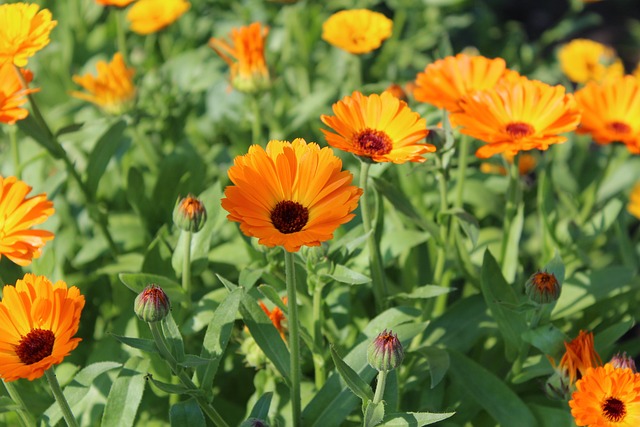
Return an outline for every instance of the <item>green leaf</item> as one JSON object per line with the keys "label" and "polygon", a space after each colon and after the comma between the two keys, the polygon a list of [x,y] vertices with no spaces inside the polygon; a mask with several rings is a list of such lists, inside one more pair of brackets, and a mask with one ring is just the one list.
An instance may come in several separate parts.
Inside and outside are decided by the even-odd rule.
{"label": "green leaf", "polygon": [[337,264],[331,274],[321,275],[329,277],[338,282],[343,283],[354,285],[359,284],[364,284],[372,282],[370,278],[343,265]]}
{"label": "green leaf", "polygon": [[150,359],[134,356],[127,361],[112,386],[108,396],[102,419],[102,427],[128,427],[133,425],[142,397],[146,382],[144,378],[150,363]]}
{"label": "green leaf", "polygon": [[560,285],[562,285],[564,281],[565,275],[565,267],[563,262],[558,252],[556,252],[552,260],[551,260],[544,266],[543,271],[553,274]]}
{"label": "green leaf", "polygon": [[211,363],[211,359],[205,358],[190,354],[186,354],[184,360],[178,364],[179,366],[192,368],[207,365]]}
{"label": "green leaf", "polygon": [[279,308],[285,313],[289,312],[282,299],[276,290],[272,286],[268,285],[259,285],[258,288],[259,292],[264,296],[271,302]]}
{"label": "green leaf", "polygon": [[505,254],[502,271],[507,282],[513,282],[515,278],[517,270],[519,264],[518,259],[520,243],[524,221],[524,204],[520,203],[509,229]]}
{"label": "green leaf", "polygon": [[170,425],[173,427],[206,427],[206,421],[202,412],[196,400],[194,399],[190,399],[173,405],[172,405],[169,413],[170,419]]}
{"label": "green leaf", "polygon": [[611,199],[604,207],[604,208],[592,215],[590,219],[583,227],[583,232],[586,237],[593,238],[604,235],[618,217],[620,212],[624,206],[623,202],[617,199]]}
{"label": "green leaf", "polygon": [[424,347],[418,351],[425,356],[428,361],[431,379],[431,389],[438,385],[448,371],[450,364],[450,359],[448,353],[444,350],[437,347]]}
{"label": "green leaf", "polygon": [[150,353],[158,353],[158,350],[154,341],[149,339],[146,339],[130,337],[117,335],[117,334],[110,333],[108,334],[118,341],[133,348],[134,348]]}
{"label": "green leaf", "polygon": [[441,215],[451,215],[456,218],[458,223],[461,227],[467,236],[471,241],[473,249],[477,244],[479,233],[479,224],[477,219],[472,215],[461,208],[453,208],[448,210],[441,212]]}
{"label": "green leaf", "polygon": [[366,427],[374,427],[378,425],[383,420],[385,411],[384,405],[384,401],[381,401],[377,403],[370,402],[366,407],[364,415],[363,425]]}
{"label": "green leaf", "polygon": [[338,354],[332,345],[330,349],[332,359],[333,359],[336,369],[351,391],[363,401],[363,403],[373,399],[374,394],[369,384],[362,379]]}
{"label": "green leaf", "polygon": [[87,167],[87,178],[86,185],[91,195],[95,195],[97,190],[100,179],[104,173],[109,162],[113,156],[120,148],[125,141],[122,135],[126,128],[126,124],[124,120],[118,120],[108,128],[108,129],[98,140],[89,156]]}
{"label": "green leaf", "polygon": [[152,274],[140,273],[122,273],[118,275],[122,283],[135,293],[138,294],[142,292],[147,285],[154,284],[160,286],[169,298],[170,302],[177,304],[183,302],[186,297],[182,285],[166,277]]}
{"label": "green leaf", "polygon": [[240,286],[244,287],[247,291],[252,288],[262,275],[264,271],[261,269],[254,270],[248,269],[243,269],[240,273],[238,282]]}
{"label": "green leaf", "polygon": [[429,425],[451,417],[456,412],[444,413],[410,412],[405,413],[392,413],[387,415],[381,424],[377,425],[380,427],[417,427]]}
{"label": "green leaf", "polygon": [[614,348],[617,341],[635,325],[635,320],[631,318],[624,321],[620,321],[595,335],[594,338],[594,346],[599,354],[603,355],[609,352]]}
{"label": "green leaf", "polygon": [[31,114],[26,117],[16,122],[19,129],[39,143],[43,147],[55,158],[60,159],[65,155],[64,150],[56,141],[41,128],[35,118]]}
{"label": "green leaf", "polygon": [[398,293],[390,297],[393,299],[427,299],[436,297],[440,295],[448,293],[456,289],[432,285],[424,285],[415,288],[411,293]]}
{"label": "green leaf", "polygon": [[273,396],[273,392],[267,392],[262,395],[254,405],[248,418],[255,418],[265,420],[267,419],[271,402]]}
{"label": "green leaf", "polygon": [[196,389],[191,389],[187,387],[182,384],[171,384],[156,380],[155,380],[151,374],[145,376],[145,380],[151,381],[152,384],[160,390],[166,393],[171,394],[175,394],[179,395],[184,394],[194,395],[201,394],[203,391]]}
{"label": "green leaf", "polygon": [[171,313],[169,313],[165,318],[160,321],[163,332],[171,353],[179,364],[185,360],[185,354],[183,338]]}
{"label": "green leaf", "polygon": [[529,343],[538,349],[544,354],[551,355],[562,353],[564,349],[564,342],[566,338],[565,334],[553,325],[554,324],[549,323],[531,330],[525,331],[522,335],[523,340]]}
{"label": "green leaf", "polygon": [[14,402],[10,397],[6,396],[0,396],[0,413],[10,412],[20,410],[22,409],[22,407]]}

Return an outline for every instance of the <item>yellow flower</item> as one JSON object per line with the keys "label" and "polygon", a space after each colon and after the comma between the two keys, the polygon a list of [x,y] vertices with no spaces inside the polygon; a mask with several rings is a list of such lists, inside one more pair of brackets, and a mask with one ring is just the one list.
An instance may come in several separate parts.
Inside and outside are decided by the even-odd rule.
{"label": "yellow flower", "polygon": [[96,3],[105,6],[125,7],[131,3],[136,0],[96,0]]}
{"label": "yellow flower", "polygon": [[362,190],[351,184],[353,177],[349,171],[342,171],[342,161],[327,147],[321,149],[316,143],[307,143],[302,139],[297,139],[292,142],[271,140],[265,149],[257,145],[250,146],[248,154],[236,157],[227,174],[234,185],[226,187],[222,207],[229,212],[228,219],[240,223],[240,229],[246,236],[258,238],[260,244],[270,247],[283,246],[288,252],[296,252],[303,246],[319,246],[321,242],[331,239],[338,226],[349,221],[356,215],[350,213],[356,209]]}
{"label": "yellow flower", "polygon": [[23,119],[28,116],[28,110],[20,107],[27,102],[26,96],[31,93],[38,91],[38,89],[24,89],[18,75],[19,71],[27,83],[32,80],[32,73],[26,70],[19,70],[10,62],[0,63],[0,122],[14,125],[16,121]]}
{"label": "yellow flower", "polygon": [[621,60],[617,58],[614,50],[600,43],[586,39],[575,39],[560,48],[558,54],[561,68],[565,75],[572,81],[578,83],[585,83],[589,81],[600,81],[610,78],[624,75],[624,68]]}
{"label": "yellow flower", "polygon": [[145,35],[153,33],[165,28],[174,22],[190,8],[190,3],[185,0],[138,0],[127,13],[127,19],[131,24],[131,30],[139,34]]}
{"label": "yellow flower", "polygon": [[580,114],[572,95],[566,94],[563,86],[550,86],[541,82],[520,77],[516,79],[504,79],[492,89],[474,92],[463,99],[459,104],[461,111],[452,115],[453,122],[462,127],[461,131],[487,143],[475,152],[478,158],[487,158],[499,153],[514,154],[518,152],[534,149],[545,150],[552,144],[564,142],[567,138],[558,134],[575,130],[580,120]]}
{"label": "yellow flower", "polygon": [[384,92],[380,95],[375,94],[368,96],[356,91],[351,96],[347,96],[333,105],[334,116],[321,115],[321,121],[338,133],[322,129],[329,145],[375,162],[391,162],[395,163],[416,162],[422,162],[426,160],[421,154],[435,151],[436,147],[424,141],[428,133],[425,119],[420,118],[419,114],[412,111],[405,102],[400,100],[388,92]]}
{"label": "yellow flower", "polygon": [[9,61],[19,67],[26,66],[29,58],[48,44],[50,32],[56,25],[58,21],[52,21],[51,12],[47,9],[39,10],[39,4],[14,3],[0,5],[0,63]]}
{"label": "yellow flower", "polygon": [[22,378],[33,380],[40,377],[53,365],[58,364],[77,347],[81,338],[72,338],[78,330],[81,313],[85,303],[84,297],[75,286],[68,288],[66,282],[60,281],[53,284],[46,277],[26,274],[23,279],[17,281],[15,286],[5,285],[3,289],[3,298],[0,304],[0,377],[5,381],[12,381]]}
{"label": "yellow flower", "polygon": [[38,258],[45,243],[53,238],[54,234],[48,231],[30,229],[35,225],[43,223],[54,211],[52,202],[48,201],[44,193],[26,199],[26,195],[32,190],[30,186],[14,177],[5,177],[0,176],[0,257],[4,255],[16,264],[23,266],[29,265],[33,258]]}
{"label": "yellow flower", "polygon": [[352,10],[344,10],[336,13],[329,17],[323,24],[323,28],[322,39],[335,46],[353,54],[361,54],[369,52],[378,48],[384,40],[390,37],[392,33],[393,22],[380,13],[364,9],[356,9]]}
{"label": "yellow flower", "polygon": [[211,38],[208,45],[229,65],[231,72],[231,84],[238,90],[242,92],[253,93],[266,88],[270,85],[269,74],[264,55],[265,47],[265,41],[269,31],[269,27],[261,27],[260,23],[256,22],[248,26],[233,29],[230,35],[231,43],[219,38]]}
{"label": "yellow flower", "polygon": [[628,211],[637,218],[640,219],[640,181],[634,186],[630,195],[630,199],[627,208]]}
{"label": "yellow flower", "polygon": [[136,94],[136,90],[132,79],[135,72],[132,68],[127,68],[120,53],[116,53],[110,63],[103,61],[97,61],[97,77],[88,73],[82,76],[74,75],[73,81],[84,88],[87,92],[72,91],[71,95],[75,97],[95,104],[111,114],[118,115],[128,110],[132,105]]}

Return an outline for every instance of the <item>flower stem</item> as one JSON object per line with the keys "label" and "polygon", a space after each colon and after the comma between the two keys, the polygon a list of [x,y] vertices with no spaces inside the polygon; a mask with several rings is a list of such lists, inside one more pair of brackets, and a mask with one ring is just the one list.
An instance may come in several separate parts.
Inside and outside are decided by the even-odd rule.
{"label": "flower stem", "polygon": [[186,307],[190,309],[191,303],[191,291],[192,293],[191,284],[191,253],[192,231],[185,231],[185,243],[183,263],[182,280],[182,286],[185,292],[186,296]]}
{"label": "flower stem", "polygon": [[521,200],[521,189],[519,171],[519,155],[515,155],[509,169],[509,183],[507,193],[505,215],[503,223],[504,225],[501,245],[500,260],[503,273],[505,270],[505,266],[507,255],[507,250],[509,243],[510,230],[516,213]]}
{"label": "flower stem", "polygon": [[17,413],[22,426],[27,427],[31,427],[36,425],[36,422],[33,416],[28,412],[27,407],[22,397],[12,382],[2,381],[8,393],[11,398],[20,408],[15,412]]}
{"label": "flower stem", "polygon": [[252,126],[252,144],[256,145],[260,145],[262,137],[262,126],[260,105],[259,98],[259,94],[254,94],[250,96],[251,100],[251,106],[253,115]]}
{"label": "flower stem", "polygon": [[17,142],[17,126],[9,126],[8,129],[10,144],[15,170],[15,175],[17,179],[21,179],[22,166],[21,164],[19,148]]}
{"label": "flower stem", "polygon": [[[314,332],[314,346],[318,349],[324,348],[324,343],[322,331],[322,327],[324,320],[322,302],[322,291],[323,287],[319,284],[316,284],[313,295],[313,310]],[[314,352],[313,357],[316,389],[320,389],[324,384],[326,375],[324,359],[321,354],[317,354]]]}
{"label": "flower stem", "polygon": [[58,382],[54,371],[52,367],[45,371],[45,375],[48,381],[54,396],[56,400],[61,408],[64,418],[66,422],[69,427],[78,427],[78,424],[64,395],[60,386]]}
{"label": "flower stem", "polygon": [[378,372],[376,389],[374,396],[373,403],[376,404],[382,401],[383,396],[386,385],[386,381],[387,375],[389,371],[382,370]]}
{"label": "flower stem", "polygon": [[297,305],[294,258],[294,254],[285,250],[285,269],[288,304],[289,341],[290,361],[291,389],[291,397],[292,415],[293,427],[299,427],[301,424],[301,410],[300,379],[301,375],[300,360],[299,325]]}
{"label": "flower stem", "polygon": [[126,40],[126,36],[124,26],[124,22],[125,16],[123,10],[112,8],[110,12],[114,18],[116,28],[117,46],[118,50],[122,55],[125,61],[128,62],[128,50]]}
{"label": "flower stem", "polygon": [[470,138],[466,135],[462,135],[460,140],[460,144],[458,148],[459,152],[458,151],[459,158],[457,172],[457,182],[456,197],[454,201],[454,207],[458,208],[462,208],[463,204],[464,184],[465,180],[468,161],[468,155]]}

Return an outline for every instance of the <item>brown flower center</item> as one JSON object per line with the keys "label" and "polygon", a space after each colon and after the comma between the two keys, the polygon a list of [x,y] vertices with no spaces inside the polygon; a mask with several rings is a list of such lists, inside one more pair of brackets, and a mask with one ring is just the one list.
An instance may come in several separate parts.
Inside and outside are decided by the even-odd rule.
{"label": "brown flower center", "polygon": [[615,121],[608,123],[607,126],[610,130],[617,134],[627,134],[631,132],[631,127],[627,124],[623,122]]}
{"label": "brown flower center", "polygon": [[308,209],[299,203],[289,200],[285,200],[277,203],[270,216],[271,221],[276,229],[285,234],[290,234],[302,230],[309,220],[309,213]]}
{"label": "brown flower center", "polygon": [[25,336],[21,340],[15,351],[21,362],[27,365],[30,365],[39,361],[52,354],[55,340],[55,336],[53,332],[49,330],[39,329],[33,329]]}
{"label": "brown flower center", "polygon": [[513,139],[518,139],[532,135],[536,131],[530,124],[522,122],[511,122],[506,127],[506,131]]}
{"label": "brown flower center", "polygon": [[367,128],[357,133],[354,137],[354,144],[364,152],[368,156],[389,154],[393,147],[393,143],[390,137],[383,131]]}
{"label": "brown flower center", "polygon": [[626,410],[624,402],[618,399],[613,397],[609,397],[603,402],[602,407],[602,412],[604,416],[608,421],[613,422],[619,422],[623,420],[626,414]]}

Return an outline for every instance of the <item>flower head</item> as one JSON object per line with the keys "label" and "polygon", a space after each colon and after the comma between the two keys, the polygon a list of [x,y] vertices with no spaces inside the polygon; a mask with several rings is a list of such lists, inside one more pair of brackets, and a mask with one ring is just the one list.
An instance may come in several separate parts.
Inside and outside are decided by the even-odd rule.
{"label": "flower head", "polygon": [[582,379],[577,382],[575,391],[569,404],[577,426],[604,427],[635,427],[640,425],[640,375],[635,373],[630,369],[618,369],[607,363],[604,367],[588,368]]}
{"label": "flower head", "polygon": [[204,204],[198,199],[189,194],[186,198],[178,199],[173,212],[173,221],[179,228],[185,231],[197,232],[201,230],[207,218],[207,213]]}
{"label": "flower head", "polygon": [[574,82],[579,83],[585,83],[589,81],[601,81],[608,78],[621,76],[625,73],[621,60],[617,58],[614,50],[600,43],[586,39],[575,39],[561,47],[558,54],[559,59],[562,70],[567,77]]}
{"label": "flower head", "polygon": [[33,76],[31,72],[23,69],[18,71],[14,65],[10,62],[0,63],[0,122],[14,125],[16,121],[23,119],[28,116],[28,110],[20,107],[27,102],[26,95],[38,91],[38,89],[30,89],[24,88],[18,74],[19,71],[26,82],[30,82]]}
{"label": "flower head", "polygon": [[331,15],[323,24],[323,28],[322,39],[335,46],[348,52],[355,54],[361,54],[369,52],[378,48],[384,40],[391,36],[393,23],[390,19],[386,18],[383,14],[364,9],[355,9],[353,10],[344,10]]}
{"label": "flower head", "polygon": [[185,0],[138,0],[129,10],[127,14],[127,19],[131,24],[131,30],[142,35],[150,34],[159,31],[172,24],[190,8],[190,3]]}
{"label": "flower head", "polygon": [[609,362],[614,368],[619,369],[631,369],[635,373],[637,372],[636,365],[634,359],[626,354],[626,352],[622,353],[623,354],[618,353],[612,357],[612,358]]}
{"label": "flower head", "polygon": [[161,321],[163,319],[168,315],[171,309],[170,301],[168,297],[161,287],[154,284],[151,284],[144,289],[136,298],[134,304],[134,310],[139,319],[145,322],[150,323]]}
{"label": "flower head", "polygon": [[3,289],[3,298],[0,302],[0,377],[6,381],[13,381],[22,378],[33,380],[40,377],[54,364],[58,364],[77,347],[81,338],[72,338],[78,330],[81,312],[86,301],[75,286],[68,288],[66,282],[60,281],[53,284],[46,277],[26,274],[23,279],[17,281],[16,286],[6,285]]}
{"label": "flower head", "polygon": [[53,239],[54,234],[48,231],[30,229],[35,225],[43,223],[54,212],[53,203],[46,199],[46,194],[40,194],[26,199],[26,195],[31,191],[31,187],[14,177],[4,177],[0,176],[0,224],[0,256],[4,255],[16,264],[23,266],[29,265],[33,258],[38,258],[41,254],[41,249],[47,241]]}
{"label": "flower head", "polygon": [[82,76],[74,75],[72,80],[84,88],[87,92],[72,91],[71,95],[75,97],[95,104],[111,114],[117,115],[126,111],[131,107],[136,94],[136,90],[132,79],[135,72],[132,68],[127,68],[120,53],[116,53],[110,63],[103,61],[97,61],[97,77],[88,73]]}
{"label": "flower head", "polygon": [[368,96],[356,91],[351,96],[347,96],[333,105],[334,116],[321,115],[321,121],[338,133],[322,129],[329,145],[375,162],[383,162],[404,163],[408,161],[415,162],[422,162],[426,160],[421,154],[437,150],[434,146],[425,142],[425,138],[429,132],[426,128],[426,121],[410,109],[406,103],[398,99],[388,92],[384,92],[380,95],[375,94]]}
{"label": "flower head", "polygon": [[105,6],[125,7],[131,3],[136,0],[96,0],[96,3]]}
{"label": "flower head", "polygon": [[547,304],[556,301],[560,294],[561,285],[554,274],[542,271],[539,271],[531,276],[525,284],[525,291],[527,296],[533,301],[539,304]]}
{"label": "flower head", "polygon": [[403,346],[394,333],[390,330],[388,331],[385,329],[369,344],[367,354],[368,363],[375,369],[379,371],[389,371],[398,368],[403,361],[404,355]]}
{"label": "flower head", "polygon": [[[280,308],[276,306],[270,311],[263,302],[258,303],[262,309],[272,322],[274,326],[278,331],[285,342],[285,333],[286,327],[283,323],[283,320],[287,321],[283,312]],[[281,299],[285,305],[287,302],[287,297]]]}
{"label": "flower head", "polygon": [[211,38],[208,45],[229,65],[231,72],[231,82],[234,88],[242,92],[253,93],[267,88],[270,84],[269,72],[266,63],[264,54],[265,50],[265,41],[269,31],[269,27],[261,27],[261,23],[255,22],[248,26],[233,29],[230,35],[231,43],[219,38]]}
{"label": "flower head", "polygon": [[564,343],[566,352],[561,359],[558,366],[552,361],[553,366],[565,376],[568,377],[570,384],[574,384],[577,379],[584,375],[587,369],[602,365],[602,362],[594,347],[593,332],[580,331],[579,335],[572,341]]}
{"label": "flower head", "polygon": [[48,44],[50,33],[58,22],[52,20],[51,12],[47,9],[39,10],[40,6],[36,4],[18,3],[0,5],[0,63],[10,62],[19,67],[26,66],[29,58]]}
{"label": "flower head", "polygon": [[521,77],[515,79],[504,79],[492,89],[477,91],[464,98],[459,105],[461,111],[451,115],[457,125],[462,126],[461,131],[487,143],[475,152],[478,158],[487,158],[498,153],[514,154],[520,151],[535,149],[545,150],[552,144],[564,142],[567,138],[558,134],[575,130],[580,120],[580,113],[572,95],[566,94],[563,86],[550,86],[541,82]]}
{"label": "flower head", "polygon": [[259,243],[269,247],[282,246],[289,252],[296,252],[303,246],[318,246],[322,242],[333,238],[333,233],[338,226],[351,220],[355,216],[351,212],[356,209],[362,190],[351,184],[353,177],[349,171],[342,171],[342,161],[327,147],[321,149],[316,143],[308,143],[298,138],[292,142],[271,140],[265,149],[257,145],[252,145],[246,155],[236,157],[228,175],[233,184],[225,189],[225,196],[222,200],[222,207],[229,212],[228,219],[240,223],[240,229],[245,235],[259,238]]}
{"label": "flower head", "polygon": [[630,197],[629,203],[627,207],[628,212],[635,216],[636,218],[640,219],[640,182],[636,183],[631,192]]}

